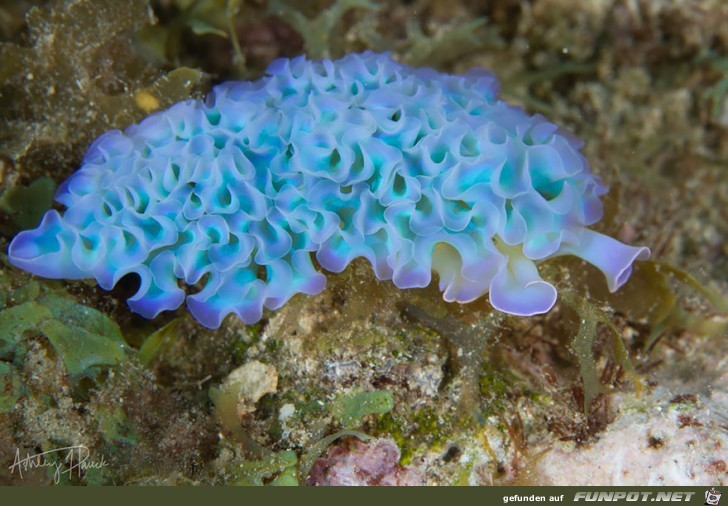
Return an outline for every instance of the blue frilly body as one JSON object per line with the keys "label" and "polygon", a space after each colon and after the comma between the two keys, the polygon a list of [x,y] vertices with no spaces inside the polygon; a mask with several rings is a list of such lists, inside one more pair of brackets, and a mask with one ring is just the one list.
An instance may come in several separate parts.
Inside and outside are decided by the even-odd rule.
{"label": "blue frilly body", "polygon": [[[236,313],[246,324],[260,320],[263,308],[277,309],[296,293],[315,294],[324,290],[325,278],[312,263],[313,256],[323,269],[339,273],[356,257],[368,258],[377,276],[404,288],[428,286],[435,271],[446,301],[469,302],[487,293],[494,308],[520,316],[547,312],[556,301],[556,289],[538,276],[537,261],[565,253],[578,256],[602,269],[613,292],[627,280],[634,260],[647,258],[650,250],[626,245],[586,228],[602,218],[601,196],[607,191],[580,151],[581,142],[540,115],[530,115],[498,98],[498,81],[489,71],[475,70],[461,76],[404,66],[385,55],[368,52],[336,60],[310,61],[302,57],[273,61],[265,77],[253,82],[229,82],[215,87],[205,101],[186,100],[125,129],[104,134],[91,145],[79,170],[60,186],[55,199],[66,207],[64,214],[48,210],[38,228],[19,233],[9,247],[9,260],[16,266],[47,278],[94,278],[107,290],[126,274],[138,273],[142,286],[128,302],[133,311],[149,318],[187,302],[190,312],[205,326],[216,329],[227,314]],[[200,292],[187,296],[181,284],[193,285],[204,280]]]}

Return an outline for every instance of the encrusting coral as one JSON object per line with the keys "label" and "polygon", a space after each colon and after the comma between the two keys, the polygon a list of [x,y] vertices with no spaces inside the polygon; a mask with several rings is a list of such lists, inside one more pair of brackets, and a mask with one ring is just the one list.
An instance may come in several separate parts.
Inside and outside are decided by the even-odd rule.
{"label": "encrusting coral", "polygon": [[[583,143],[538,114],[532,116],[498,98],[498,82],[491,73],[477,68],[461,76],[397,64],[389,55],[366,52],[336,60],[278,59],[269,66],[267,76],[255,82],[227,82],[216,87],[205,101],[187,100],[125,129],[102,134],[90,147],[79,170],[61,185],[55,199],[67,207],[66,212],[48,211],[37,229],[20,233],[9,246],[9,260],[16,266],[49,278],[94,278],[107,290],[128,273],[138,273],[142,287],[129,301],[130,308],[147,318],[178,307],[185,299],[193,316],[207,327],[216,328],[227,314],[236,313],[246,324],[260,320],[263,308],[278,309],[295,293],[318,294],[325,286],[325,276],[315,269],[311,255],[327,271],[340,272],[356,257],[366,257],[380,279],[391,279],[399,288],[427,287],[435,270],[446,301],[468,302],[488,293],[494,308],[515,315],[532,315],[548,311],[556,301],[556,289],[540,277],[536,262],[558,255],[578,255],[603,271],[612,292],[628,279],[634,260],[648,258],[649,249],[629,246],[586,228],[601,219],[604,186],[579,150]],[[201,292],[187,296],[177,281],[193,285],[207,277]]]}

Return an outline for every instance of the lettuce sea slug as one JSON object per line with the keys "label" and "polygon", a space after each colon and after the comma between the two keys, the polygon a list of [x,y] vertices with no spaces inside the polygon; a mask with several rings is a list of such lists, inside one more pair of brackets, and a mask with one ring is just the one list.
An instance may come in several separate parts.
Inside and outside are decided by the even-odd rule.
{"label": "lettuce sea slug", "polygon": [[[392,280],[399,288],[426,287],[436,271],[446,301],[470,302],[487,293],[494,308],[517,316],[546,313],[556,302],[556,288],[540,278],[537,261],[558,255],[576,255],[601,269],[612,292],[629,278],[634,260],[648,258],[648,248],[630,246],[586,228],[601,219],[604,186],[579,150],[583,143],[538,114],[532,116],[498,98],[498,82],[490,72],[475,69],[461,76],[401,65],[385,54],[366,52],[336,60],[278,59],[269,66],[266,76],[254,82],[228,82],[215,87],[206,100],[183,101],[121,131],[108,131],[91,145],[79,169],[59,187],[56,198],[66,211],[48,210],[37,229],[20,232],[9,246],[9,259],[15,266],[48,278],[95,278],[103,289],[111,289],[125,274],[137,273],[141,281],[139,290],[128,302],[132,310],[150,319],[183,303],[201,324],[216,329],[230,312],[249,324],[260,320],[263,308],[277,309],[296,293],[317,294],[324,289],[325,277],[313,263],[328,271],[341,272],[356,256],[368,259],[379,279]],[[188,296],[182,286],[199,284],[202,290]]]}

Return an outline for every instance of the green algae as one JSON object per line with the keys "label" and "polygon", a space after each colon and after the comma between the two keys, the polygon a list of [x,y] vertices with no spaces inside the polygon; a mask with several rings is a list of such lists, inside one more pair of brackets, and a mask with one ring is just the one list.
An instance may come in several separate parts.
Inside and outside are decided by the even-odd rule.
{"label": "green algae", "polygon": [[234,485],[251,486],[262,486],[266,484],[282,486],[285,485],[298,485],[298,458],[294,451],[283,451],[275,453],[265,460],[251,461],[239,463],[236,467],[229,483]]}
{"label": "green algae", "polygon": [[380,390],[374,391],[348,394],[337,397],[331,404],[331,411],[334,418],[345,428],[350,429],[358,427],[361,425],[365,417],[375,414],[386,414],[394,408],[394,400],[391,392]]}
{"label": "green algae", "polygon": [[508,405],[508,396],[514,389],[515,378],[507,376],[507,372],[498,369],[490,362],[483,361],[481,365],[481,371],[478,384],[479,388],[481,412],[482,416],[486,418],[490,416],[497,415],[505,411]]}
{"label": "green algae", "polygon": [[333,443],[339,439],[346,437],[354,437],[365,442],[371,440],[371,436],[356,430],[346,429],[325,437],[321,439],[312,445],[305,451],[300,460],[300,476],[307,477],[316,461],[327,449]]}
{"label": "green algae", "polygon": [[150,366],[152,362],[162,354],[170,349],[177,341],[179,337],[179,328],[184,318],[176,318],[147,337],[137,353],[137,358],[142,365],[146,366]]}
{"label": "green algae", "polygon": [[350,430],[343,430],[321,439],[310,446],[299,457],[297,453],[291,450],[286,450],[273,453],[265,459],[240,462],[234,465],[232,469],[227,471],[227,484],[242,486],[296,486],[304,484],[315,462],[327,449],[333,443],[339,439],[347,437],[354,437],[363,441],[368,441],[372,437],[358,431]]}
{"label": "green algae", "polygon": [[[78,431],[82,430],[85,435],[81,442],[97,451],[102,447],[107,458],[114,453],[116,445],[133,445],[137,442],[135,423],[129,420],[120,405],[94,403],[94,399],[104,388],[113,371],[123,373],[133,355],[126,343],[117,324],[104,314],[79,302],[52,283],[26,282],[25,275],[0,277],[0,292],[5,294],[3,307],[0,311],[0,412],[8,423],[19,423],[23,416],[32,416],[41,430],[30,431],[33,439],[23,440],[26,446],[29,442],[44,450],[51,450],[66,445],[79,444]],[[65,476],[59,484],[101,484],[113,481],[111,469],[98,469],[83,473],[83,478]],[[79,410],[81,406],[86,414],[82,422]],[[47,482],[54,482],[51,474]]]}
{"label": "green algae", "polygon": [[22,281],[0,276],[0,356],[17,364],[24,358],[26,347],[26,339],[44,335],[62,358],[70,348],[74,348],[72,343],[87,339],[79,351],[70,352],[66,360],[72,374],[81,376],[92,373],[97,366],[118,365],[125,355],[126,344],[116,323],[99,311],[78,303],[71,297],[57,290],[53,282],[43,283],[33,280],[27,280],[25,274],[20,274]]}
{"label": "green algae", "polygon": [[308,57],[317,58],[327,58],[340,56],[341,40],[343,36],[341,28],[342,19],[347,12],[354,9],[378,10],[377,4],[367,0],[337,0],[328,8],[321,11],[317,16],[310,18],[283,0],[270,0],[268,4],[268,13],[276,15],[286,20],[304,39]]}
{"label": "green algae", "polygon": [[7,356],[11,354],[18,360],[23,357],[24,339],[28,333],[39,333],[46,337],[63,361],[69,374],[74,377],[97,374],[101,367],[119,365],[126,357],[126,344],[117,325],[106,316],[96,310],[77,303],[71,299],[54,294],[47,294],[34,301],[29,301],[0,311],[0,339],[2,343],[0,355]]}
{"label": "green algae", "polygon": [[[578,301],[573,300],[570,305],[576,310],[580,320],[577,334],[572,339],[572,350],[577,359],[584,390],[584,402],[583,409],[587,414],[591,411],[593,401],[597,395],[608,392],[600,381],[597,372],[594,350],[595,341],[597,336],[597,327],[601,320],[594,305],[582,299]],[[569,300],[568,295],[565,299]]]}
{"label": "green algae", "polygon": [[44,213],[51,207],[56,186],[52,178],[41,177],[26,186],[20,185],[7,189],[0,197],[0,209],[10,215],[17,230],[27,229],[36,227],[40,221]]}
{"label": "green algae", "polygon": [[[183,66],[181,62],[185,59],[185,46],[190,47],[204,42],[206,35],[225,40],[230,39],[233,44],[238,44],[233,24],[242,0],[174,0],[164,5],[155,5],[163,12],[159,13],[166,18],[166,22],[150,24],[141,28],[135,35],[135,39],[144,53],[148,54],[152,60],[159,63],[171,64],[177,67]],[[233,64],[244,68],[244,60],[234,61]]]}
{"label": "green algae", "polygon": [[410,465],[417,454],[429,451],[441,451],[448,440],[457,438],[453,429],[458,426],[453,419],[442,414],[438,409],[432,406],[429,406],[409,412],[401,408],[385,414],[378,418],[373,428],[373,433],[382,437],[388,437],[395,441],[401,452],[400,465],[405,466]]}
{"label": "green algae", "polygon": [[487,48],[495,50],[503,46],[503,42],[493,27],[489,25],[485,17],[471,20],[453,20],[449,25],[442,27],[432,36],[428,36],[422,29],[421,25],[414,20],[408,22],[406,28],[408,45],[402,52],[405,61],[409,64],[415,66],[432,66],[439,67],[448,62],[456,61],[469,53]]}
{"label": "green algae", "polygon": [[[682,329],[692,330],[701,335],[712,336],[720,335],[725,329],[727,323],[722,317],[714,318],[715,314],[724,315],[728,312],[728,298],[698,280],[688,272],[675,265],[663,261],[647,260],[636,264],[629,282],[616,293],[608,294],[603,284],[594,282],[589,275],[583,281],[589,288],[590,295],[595,304],[604,304],[613,311],[625,315],[631,322],[641,322],[649,327],[649,332],[643,345],[644,350],[652,350],[658,339],[666,333]],[[710,306],[700,311],[687,310],[683,299],[682,288],[687,288],[699,294]],[[599,321],[603,323],[611,323],[610,317],[602,312]],[[572,286],[583,279],[577,276],[571,282]],[[568,290],[575,290],[571,286]]]}
{"label": "green algae", "polygon": [[[295,417],[307,420],[306,425],[323,428],[330,424],[331,419],[328,413],[339,411],[338,406],[345,406],[344,410],[339,416],[340,424],[345,427],[350,427],[319,438],[307,445],[298,452],[289,450],[271,453],[267,457],[256,460],[247,460],[236,463],[226,471],[226,483],[238,485],[267,486],[285,486],[298,485],[305,480],[317,459],[323,455],[331,444],[342,438],[355,437],[363,441],[371,440],[371,436],[353,428],[361,425],[366,416],[389,412],[391,408],[391,396],[382,396],[383,392],[376,391],[367,393],[342,396],[331,405],[315,402],[316,409],[297,409]],[[351,401],[362,400],[363,407],[350,405]],[[241,430],[236,430],[237,437],[245,437]],[[231,421],[227,420],[222,422],[230,429]],[[219,405],[221,401],[218,397],[213,397],[214,402]],[[231,423],[238,426],[239,420]],[[264,397],[260,402],[264,402]]]}
{"label": "green algae", "polygon": [[[325,453],[329,446],[341,438],[355,437],[363,441],[369,441],[372,437],[358,429],[363,426],[369,417],[389,413],[394,407],[394,401],[391,393],[381,390],[366,392],[357,392],[340,395],[330,402],[318,401],[313,394],[295,396],[290,391],[276,402],[273,396],[265,396],[258,402],[258,411],[267,411],[264,405],[268,401],[272,403],[269,410],[274,412],[285,402],[293,402],[296,407],[293,418],[308,427],[313,439],[297,452],[290,451],[270,452],[263,448],[259,448],[266,456],[253,460],[245,460],[226,467],[226,483],[241,485],[296,485],[306,478],[318,458]],[[225,393],[214,389],[209,393],[216,406],[222,425],[236,438],[243,442],[247,437],[244,426],[236,411],[229,406],[231,400],[225,398]],[[267,429],[269,433],[280,435],[282,428],[276,423],[272,423]],[[339,425],[342,429],[329,434],[330,428]]]}

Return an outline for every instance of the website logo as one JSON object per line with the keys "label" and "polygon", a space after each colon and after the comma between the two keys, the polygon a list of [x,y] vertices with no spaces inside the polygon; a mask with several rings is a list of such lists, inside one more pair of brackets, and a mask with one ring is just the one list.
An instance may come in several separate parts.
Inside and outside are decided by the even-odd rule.
{"label": "website logo", "polygon": [[715,489],[715,487],[705,491],[705,505],[710,506],[718,506],[721,496],[721,491]]}

